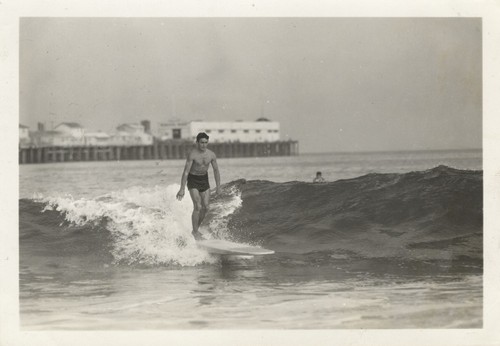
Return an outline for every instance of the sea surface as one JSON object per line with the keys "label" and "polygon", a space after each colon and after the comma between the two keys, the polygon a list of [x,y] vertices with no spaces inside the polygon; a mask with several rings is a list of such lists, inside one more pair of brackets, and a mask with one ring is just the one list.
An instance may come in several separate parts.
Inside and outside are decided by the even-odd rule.
{"label": "sea surface", "polygon": [[[190,235],[192,204],[188,196],[179,202],[176,198],[184,160],[86,162],[21,165],[19,193],[20,316],[22,330],[103,330],[316,329],[481,328],[483,324],[483,191],[482,154],[480,150],[459,151],[307,154],[287,157],[218,159],[223,187],[221,195],[212,196],[211,208],[202,229],[208,236],[264,247],[276,251],[274,255],[251,258],[213,256],[198,248]],[[321,171],[327,183],[312,184],[316,171]],[[211,186],[216,185],[210,169]]]}

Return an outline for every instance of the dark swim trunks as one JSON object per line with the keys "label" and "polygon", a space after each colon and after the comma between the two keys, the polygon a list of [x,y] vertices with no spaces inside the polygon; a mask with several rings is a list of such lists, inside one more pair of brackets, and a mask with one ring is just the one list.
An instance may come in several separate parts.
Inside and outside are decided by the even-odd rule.
{"label": "dark swim trunks", "polygon": [[189,190],[192,189],[196,189],[200,192],[204,192],[210,188],[209,182],[208,173],[204,175],[197,175],[189,174],[187,180],[187,186]]}

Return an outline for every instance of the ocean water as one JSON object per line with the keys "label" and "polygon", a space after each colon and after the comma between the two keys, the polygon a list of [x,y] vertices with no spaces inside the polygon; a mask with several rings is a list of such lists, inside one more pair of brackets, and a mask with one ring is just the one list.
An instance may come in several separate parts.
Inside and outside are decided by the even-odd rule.
{"label": "ocean water", "polygon": [[[20,166],[19,234],[20,268],[20,307],[21,327],[25,330],[59,330],[314,329],[481,328],[483,307],[483,257],[482,152],[477,150],[463,151],[309,154],[292,157],[219,159],[223,189],[222,194],[214,197],[202,230],[221,238],[276,250],[274,255],[244,259],[213,256],[198,248],[190,235],[191,200],[187,198],[179,202],[176,198],[184,160],[65,163]],[[328,182],[321,184],[310,183],[319,169]],[[210,170],[210,183],[215,184]]]}

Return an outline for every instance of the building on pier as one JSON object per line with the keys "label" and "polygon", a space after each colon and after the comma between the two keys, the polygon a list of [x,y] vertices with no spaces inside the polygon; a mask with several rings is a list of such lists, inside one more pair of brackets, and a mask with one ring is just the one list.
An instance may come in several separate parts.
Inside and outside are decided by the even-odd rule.
{"label": "building on pier", "polygon": [[[73,122],[65,122],[58,124],[54,129],[54,130],[59,132],[68,137],[74,138],[76,143],[78,141],[84,142],[84,138],[85,130],[80,124]],[[82,143],[77,143],[80,144]]]}
{"label": "building on pier", "polygon": [[46,131],[43,125],[39,123],[38,131],[31,133],[30,144],[36,146],[55,146],[68,147],[85,145],[85,139],[84,135],[85,131],[83,127],[77,123],[61,123],[54,128],[54,130]]}
{"label": "building on pier", "polygon": [[84,136],[85,138],[85,145],[90,146],[109,146],[111,143],[111,136],[108,134],[104,132],[100,131],[96,132],[85,132]]}
{"label": "building on pier", "polygon": [[206,132],[210,137],[210,143],[237,142],[247,143],[252,142],[275,142],[280,140],[280,126],[279,122],[269,120],[265,118],[260,118],[255,121],[235,121],[231,122],[207,121],[202,121],[198,120],[192,121],[173,120],[163,123],[159,123],[153,131],[154,135],[161,140],[194,140],[199,132]]}
{"label": "building on pier", "polygon": [[298,143],[294,141],[280,141],[280,123],[263,118],[253,121],[217,122],[195,121],[172,121],[155,126],[145,119],[141,124],[133,123],[123,124],[118,126],[115,133],[110,134],[103,132],[89,132],[77,123],[62,123],[50,131],[46,131],[43,123],[38,123],[38,131],[30,132],[26,126],[20,125],[20,148],[29,148],[29,151],[20,151],[20,162],[26,163],[70,161],[82,161],[108,159],[143,159],[147,158],[174,159],[183,158],[193,144],[196,136],[200,132],[206,132],[210,137],[211,146],[219,157],[245,157],[294,155],[298,154]]}
{"label": "building on pier", "polygon": [[111,145],[123,146],[130,145],[149,145],[153,144],[153,136],[145,131],[145,126],[141,124],[133,123],[128,123],[120,125],[116,128],[117,132],[111,135],[110,142]]}
{"label": "building on pier", "polygon": [[31,144],[31,139],[29,131],[29,127],[19,124],[19,147],[29,147]]}

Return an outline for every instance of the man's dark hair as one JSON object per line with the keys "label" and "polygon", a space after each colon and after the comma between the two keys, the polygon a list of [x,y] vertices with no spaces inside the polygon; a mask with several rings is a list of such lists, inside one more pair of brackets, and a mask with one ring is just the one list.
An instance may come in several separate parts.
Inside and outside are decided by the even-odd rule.
{"label": "man's dark hair", "polygon": [[200,134],[199,132],[196,138],[196,142],[198,142],[203,138],[207,138],[205,139],[209,140],[209,136],[204,132],[200,132]]}
{"label": "man's dark hair", "polygon": [[323,174],[319,171],[315,173],[317,174],[315,175],[319,175]]}

